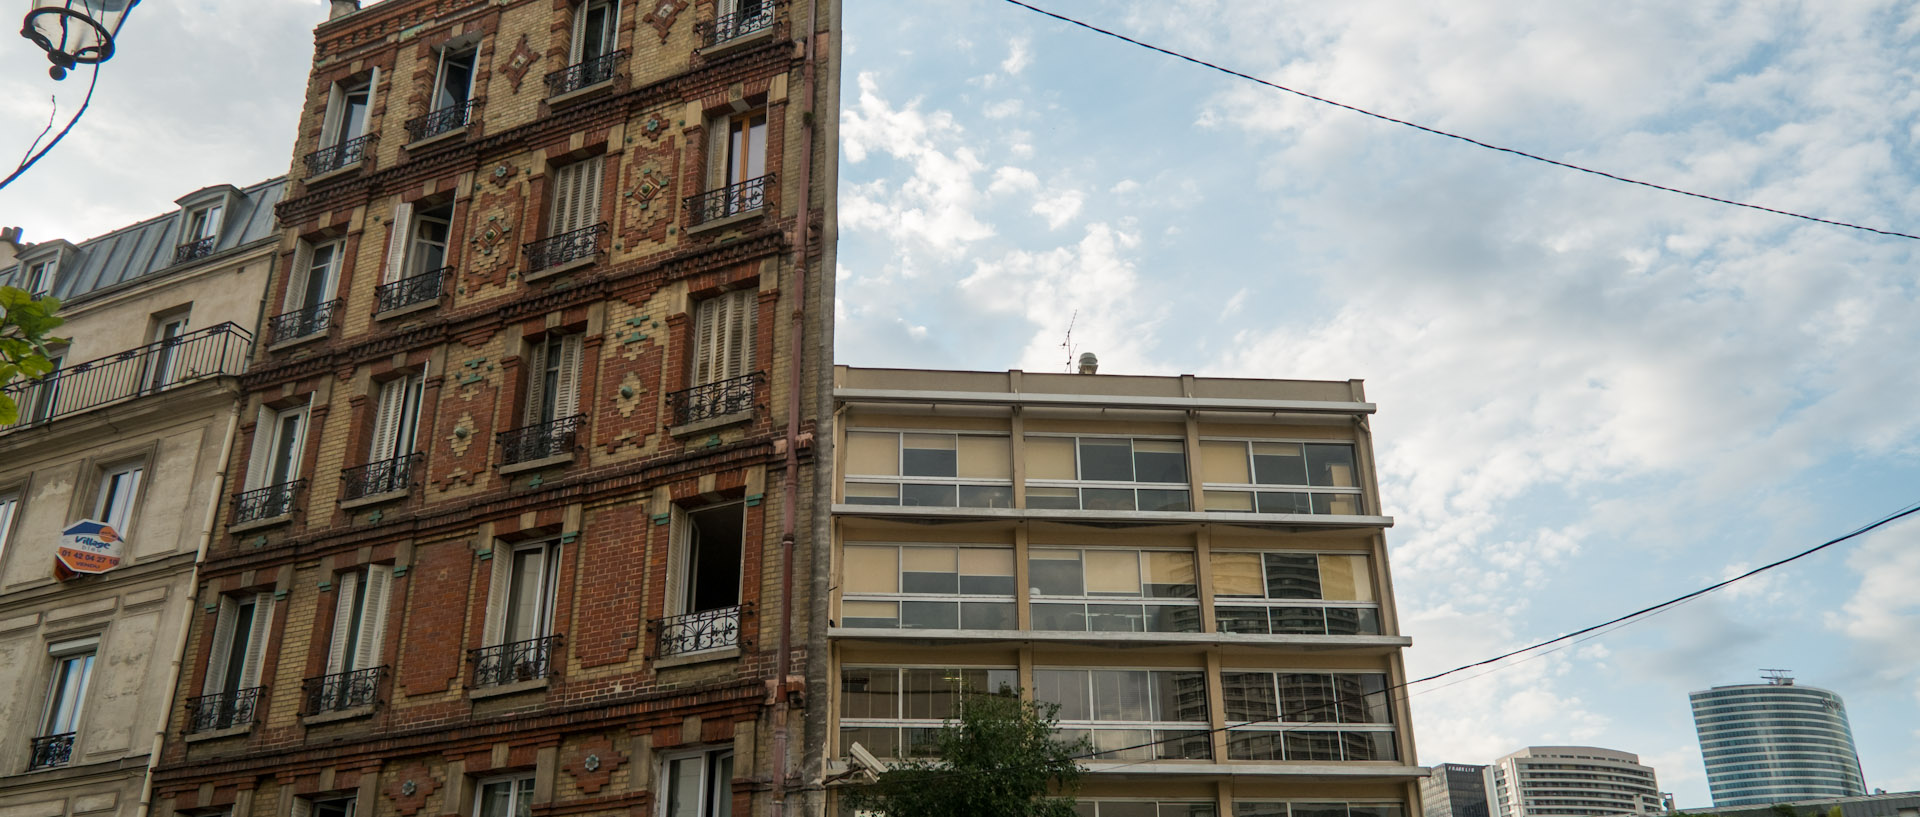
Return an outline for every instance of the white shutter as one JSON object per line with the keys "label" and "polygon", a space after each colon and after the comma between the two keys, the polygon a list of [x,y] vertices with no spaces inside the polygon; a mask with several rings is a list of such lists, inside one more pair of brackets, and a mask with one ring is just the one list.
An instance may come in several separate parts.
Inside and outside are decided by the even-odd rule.
{"label": "white shutter", "polygon": [[302,302],[310,269],[312,264],[312,246],[305,240],[299,241],[292,260],[293,267],[288,277],[288,283],[283,299],[282,313],[295,311],[305,306]]}
{"label": "white shutter", "polygon": [[593,226],[599,222],[603,164],[602,157],[595,157],[579,164],[581,176],[577,183],[577,197],[574,205],[575,213],[575,223],[571,229],[578,230]]}
{"label": "white shutter", "polygon": [[345,107],[344,88],[338,83],[334,83],[329,86],[329,97],[323,120],[323,128],[319,147],[323,149],[339,142],[340,120]]}
{"label": "white shutter", "polygon": [[377,66],[371,69],[369,81],[365,115],[362,120],[360,133],[348,138],[355,138],[366,134],[370,129],[379,89],[380,75],[380,70]]}
{"label": "white shutter", "polygon": [[354,571],[337,575],[335,585],[335,608],[326,671],[328,675],[344,672],[355,667],[349,667],[346,663],[349,646],[348,641],[355,612],[354,605],[358,582],[358,574]]}
{"label": "white shutter", "polygon": [[410,376],[384,382],[379,389],[375,419],[368,459],[369,463],[385,461],[399,455],[396,449],[399,427],[411,381]]}
{"label": "white shutter", "polygon": [[593,0],[581,0],[574,5],[573,16],[573,27],[569,55],[569,65],[575,65],[580,63],[583,57],[586,34],[586,25],[588,6]]}
{"label": "white shutter", "polygon": [[729,148],[730,144],[731,120],[725,117],[717,117],[709,121],[708,180],[707,189],[712,190],[724,187],[728,183],[733,157]]}
{"label": "white shutter", "polygon": [[582,335],[569,335],[562,338],[555,401],[555,419],[575,416],[578,410],[578,390],[582,353]]}
{"label": "white shutter", "polygon": [[670,512],[670,539],[667,568],[668,581],[665,602],[665,615],[670,616],[682,614],[687,603],[687,556],[693,541],[691,518],[677,505],[672,505]]}
{"label": "white shutter", "polygon": [[296,414],[299,418],[295,426],[295,441],[291,449],[287,470],[290,480],[299,480],[305,444],[304,439],[309,423],[308,405],[295,409],[291,409],[276,414],[273,444],[278,445],[278,434],[281,421],[287,414]]}
{"label": "white shutter", "polygon": [[407,386],[401,410],[402,424],[406,431],[404,437],[396,442],[396,456],[410,455],[415,453],[418,432],[421,421],[421,416],[426,368],[420,374],[409,376],[406,380]]}
{"label": "white shutter", "polygon": [[218,612],[210,650],[207,671],[203,683],[202,695],[211,695],[223,692],[223,681],[227,671],[227,662],[235,632],[238,603],[231,597],[221,596],[218,603]]}
{"label": "white shutter", "polygon": [[243,486],[248,490],[264,487],[262,483],[266,475],[278,423],[277,413],[263,406],[258,410],[253,437],[253,445]]}
{"label": "white shutter", "polygon": [[545,378],[547,343],[544,339],[533,344],[527,369],[527,394],[523,419],[523,425],[531,425],[538,422],[545,402]]}
{"label": "white shutter", "polygon": [[697,309],[695,324],[693,385],[702,385],[716,380],[718,359],[717,354],[718,340],[715,330],[722,320],[722,314],[724,310],[723,299],[713,298],[701,302]]}
{"label": "white shutter", "polygon": [[547,235],[558,235],[569,231],[574,217],[572,209],[576,193],[579,164],[572,164],[557,169],[554,173],[554,193],[552,214]]}
{"label": "white shutter", "polygon": [[412,204],[408,202],[399,202],[395,207],[389,233],[389,243],[382,283],[388,285],[406,276],[403,272],[407,247],[410,239],[412,222]]}
{"label": "white shutter", "polygon": [[304,797],[294,796],[291,811],[291,817],[311,817],[312,802]]}
{"label": "white shutter", "polygon": [[752,350],[756,313],[751,291],[740,291],[728,294],[727,299],[732,302],[727,329],[728,333],[726,367],[722,379],[744,376],[752,369]]}
{"label": "white shutter", "polygon": [[378,666],[381,661],[393,570],[392,566],[372,565],[367,568],[367,584],[358,643],[355,647],[354,669],[365,669]]}
{"label": "white shutter", "polygon": [[240,686],[241,690],[259,686],[262,674],[265,643],[268,637],[274,606],[273,594],[269,591],[256,594],[254,618],[248,640]]}
{"label": "white shutter", "polygon": [[492,570],[487,600],[485,627],[485,644],[490,646],[504,643],[505,614],[509,601],[506,597],[511,572],[512,556],[511,548],[496,540],[493,544],[491,560]]}

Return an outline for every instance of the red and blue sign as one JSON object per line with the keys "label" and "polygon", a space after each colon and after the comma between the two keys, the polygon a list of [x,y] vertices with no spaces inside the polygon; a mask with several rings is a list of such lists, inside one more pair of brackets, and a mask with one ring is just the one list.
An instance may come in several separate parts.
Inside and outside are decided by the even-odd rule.
{"label": "red and blue sign", "polygon": [[118,566],[123,559],[125,541],[114,528],[105,523],[93,520],[82,520],[72,524],[63,531],[56,552],[56,577],[64,579],[77,575],[102,574]]}

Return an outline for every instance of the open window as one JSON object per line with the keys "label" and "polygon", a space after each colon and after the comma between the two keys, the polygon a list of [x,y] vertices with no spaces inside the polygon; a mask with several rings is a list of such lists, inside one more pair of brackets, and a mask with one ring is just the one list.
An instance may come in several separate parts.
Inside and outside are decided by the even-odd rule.
{"label": "open window", "polygon": [[739,646],[742,574],[746,504],[732,503],[688,511],[675,507],[672,514],[673,540],[669,554],[666,617],[660,627],[660,655],[666,656]]}
{"label": "open window", "polygon": [[534,273],[595,256],[600,250],[601,239],[608,229],[601,216],[602,182],[604,171],[604,157],[596,156],[554,168],[552,172],[552,196],[546,238],[527,244],[529,270]]}
{"label": "open window", "polygon": [[370,113],[380,70],[376,67],[367,74],[333,84],[330,89],[328,106],[322,125],[322,136],[319,149],[306,158],[310,175],[317,176],[359,164],[364,157],[365,147],[372,135],[369,130]]}
{"label": "open window", "polygon": [[709,147],[708,191],[689,198],[694,225],[725,218],[759,212],[764,206],[772,178],[767,171],[768,120],[765,108],[755,108],[710,119],[708,125],[713,141]]}
{"label": "open window", "polygon": [[149,332],[149,343],[152,351],[148,359],[143,385],[147,391],[156,392],[164,389],[175,382],[178,373],[176,369],[178,362],[180,340],[188,330],[190,306],[153,315]]}
{"label": "open window", "polygon": [[485,780],[480,782],[475,799],[474,817],[524,817],[530,813],[535,779],[534,775],[526,774]]}
{"label": "open window", "polygon": [[311,797],[295,797],[293,808],[293,817],[356,817],[356,796],[322,795]]}
{"label": "open window", "polygon": [[306,682],[306,714],[346,711],[370,707],[376,702],[382,669],[383,646],[394,568],[384,565],[370,565],[364,568],[338,574],[335,585],[336,598],[326,675]]}
{"label": "open window", "polygon": [[714,46],[765,30],[773,24],[775,4],[773,0],[718,0],[717,15],[712,28],[712,35],[705,45]]}
{"label": "open window", "polygon": [[521,411],[522,426],[501,435],[503,465],[537,462],[571,455],[584,418],[579,413],[579,387],[583,341],[581,334],[551,334],[530,344],[525,378],[526,392]]}
{"label": "open window", "polygon": [[248,725],[254,722],[262,688],[264,649],[270,628],[274,602],[270,591],[220,597],[201,697],[190,701],[188,733],[211,731]]}
{"label": "open window", "polygon": [[38,732],[31,742],[29,770],[64,766],[70,762],[98,645],[97,639],[88,638],[53,645],[48,649],[52,660],[52,671],[47,688],[45,709]]}
{"label": "open window", "polygon": [[378,384],[373,409],[373,421],[365,464],[344,470],[342,500],[349,501],[400,494],[410,489],[413,469],[419,457],[416,451],[424,378],[420,373],[410,373]]}
{"label": "open window", "polygon": [[339,304],[335,297],[345,252],[345,243],[343,238],[310,243],[303,241],[296,252],[293,267],[284,297],[282,313],[268,320],[269,342],[275,344],[317,336],[327,331]]}
{"label": "open window", "polygon": [[445,277],[449,271],[447,253],[453,214],[453,201],[447,200],[418,207],[410,201],[396,204],[391,222],[381,285],[376,290],[377,303],[376,314],[394,312],[437,301],[443,293]]}
{"label": "open window", "polygon": [[731,817],[734,754],[729,748],[669,756],[664,762],[663,774],[666,788],[663,813],[664,817]]}
{"label": "open window", "polygon": [[555,600],[558,592],[562,547],[556,540],[498,545],[492,554],[493,568],[489,591],[486,624],[489,646],[475,652],[474,687],[488,687],[547,678],[555,646]]}
{"label": "open window", "polygon": [[144,472],[144,462],[131,462],[103,469],[95,500],[92,518],[107,524],[124,539],[129,532]]}
{"label": "open window", "polygon": [[49,258],[28,263],[22,287],[36,299],[44,297],[51,292],[58,266],[58,258]]}
{"label": "open window", "polygon": [[236,496],[233,525],[290,516],[299,483],[309,414],[307,403],[280,409],[262,408],[256,421],[253,446],[244,483],[246,490]]}
{"label": "open window", "polygon": [[614,54],[618,48],[616,44],[619,7],[617,0],[585,0],[576,4],[574,12],[574,25],[570,53],[570,64],[577,65],[592,63]]}
{"label": "open window", "polygon": [[4,559],[20,508],[20,493],[17,489],[0,490],[0,561]]}

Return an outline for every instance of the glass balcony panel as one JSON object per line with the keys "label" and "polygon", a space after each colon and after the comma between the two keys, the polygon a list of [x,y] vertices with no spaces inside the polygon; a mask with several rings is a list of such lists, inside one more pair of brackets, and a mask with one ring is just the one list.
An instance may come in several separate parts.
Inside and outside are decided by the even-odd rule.
{"label": "glass balcony panel", "polygon": [[1014,603],[962,602],[961,607],[961,628],[966,629],[991,630],[1012,630],[1016,628],[1016,612]]}
{"label": "glass balcony panel", "polygon": [[956,485],[946,485],[902,484],[900,488],[901,504],[905,506],[938,507],[956,507],[958,503],[956,497]]}
{"label": "glass balcony panel", "polygon": [[1013,507],[1013,492],[1011,486],[979,486],[961,485],[959,489],[959,506],[974,508],[1000,508],[1009,509]]}
{"label": "glass balcony panel", "polygon": [[1033,629],[1048,631],[1083,631],[1087,630],[1086,612],[1083,604],[1052,604],[1035,602],[1030,605]]}

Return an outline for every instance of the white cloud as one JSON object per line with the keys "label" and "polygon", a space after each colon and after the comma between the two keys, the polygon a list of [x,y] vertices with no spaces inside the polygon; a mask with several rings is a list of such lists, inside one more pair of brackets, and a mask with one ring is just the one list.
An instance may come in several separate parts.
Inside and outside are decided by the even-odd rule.
{"label": "white cloud", "polygon": [[1050,230],[1057,230],[1065,226],[1080,214],[1084,201],[1084,195],[1076,190],[1062,190],[1037,198],[1032,207],[1032,212],[1045,218]]}
{"label": "white cloud", "polygon": [[1043,251],[1011,251],[995,259],[975,261],[973,272],[958,283],[961,292],[970,302],[987,311],[1023,316],[1035,331],[1020,359],[1020,365],[1039,372],[1064,369],[1065,356],[1058,344],[1072,321],[1075,343],[1080,349],[1097,353],[1105,365],[1111,363],[1132,371],[1152,370],[1143,327],[1153,322],[1153,312],[1138,293],[1139,277],[1132,254],[1139,246],[1139,236],[1119,231],[1104,223],[1088,224],[1079,243]]}
{"label": "white cloud", "polygon": [[1038,177],[1029,170],[1010,166],[1000,167],[995,173],[993,180],[988,189],[991,194],[1000,195],[1016,192],[1037,190],[1039,183]]}
{"label": "white cloud", "polygon": [[842,111],[841,146],[850,163],[859,164],[872,152],[882,152],[912,167],[912,175],[895,183],[885,179],[843,186],[841,197],[841,226],[850,231],[875,231],[900,242],[913,242],[936,250],[947,258],[957,258],[968,244],[993,236],[994,229],[979,218],[982,195],[974,180],[986,167],[971,148],[961,143],[963,132],[946,110],[924,115],[913,104],[897,109],[880,94],[875,76],[862,72],[857,81],[860,92],[857,102]]}
{"label": "white cloud", "polygon": [[1008,56],[1001,62],[1001,68],[1007,75],[1018,75],[1031,64],[1030,38],[1024,37],[1018,37],[1011,41]]}

